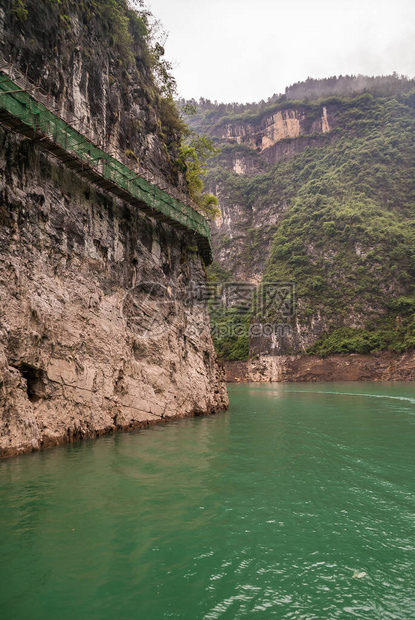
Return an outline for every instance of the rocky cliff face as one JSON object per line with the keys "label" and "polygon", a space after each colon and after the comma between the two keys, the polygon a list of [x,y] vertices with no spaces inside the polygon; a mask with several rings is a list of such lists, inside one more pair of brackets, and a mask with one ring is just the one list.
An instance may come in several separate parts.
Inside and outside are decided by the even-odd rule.
{"label": "rocky cliff face", "polygon": [[[0,137],[0,456],[6,456],[117,430],[135,428],[178,417],[211,413],[227,407],[223,371],[216,361],[206,307],[195,302],[190,292],[206,281],[200,258],[195,254],[192,239],[138,213],[135,209],[98,191],[41,150],[41,146],[1,128]],[[142,69],[136,57],[142,93],[132,79],[123,89],[116,80],[110,84],[109,63],[114,63],[118,53],[104,47],[102,27],[94,21],[89,60],[84,46],[88,25],[81,26],[83,12],[75,8],[69,15],[71,30],[62,35],[56,25],[44,22],[46,31],[32,22],[21,23],[10,14],[11,3],[2,3],[2,20],[10,29],[1,35],[3,51],[8,48],[23,70],[25,58],[33,78],[38,70],[44,87],[53,84],[58,90],[56,98],[67,97],[75,110],[95,124],[95,129],[115,134],[120,145],[134,149],[154,170],[180,185],[180,176],[172,164],[178,137],[173,121],[163,132],[162,100],[147,69]],[[26,3],[35,20],[42,21],[57,8],[48,2]],[[156,102],[151,108],[147,98],[152,91]],[[67,41],[77,40],[78,52]],[[34,65],[28,51],[34,51]],[[122,73],[113,68],[115,77]],[[34,31],[41,37],[33,40]]]}
{"label": "rocky cliff face", "polygon": [[305,108],[295,107],[279,110],[269,115],[265,114],[261,120],[255,124],[248,122],[238,121],[222,125],[220,124],[212,131],[212,135],[223,141],[231,143],[244,144],[260,153],[272,147],[280,141],[318,133],[328,133],[335,125],[335,106],[323,106],[319,112],[311,115]]}
{"label": "rocky cliff face", "polygon": [[163,97],[157,82],[155,52],[149,47],[146,22],[129,9],[126,0],[94,2],[87,0],[75,3],[64,0],[57,2],[46,0],[24,0],[20,3],[27,13],[25,18],[16,16],[17,3],[12,0],[0,0],[0,53],[46,92],[58,111],[64,106],[88,126],[92,137],[104,147],[110,145],[130,154],[132,163],[137,161],[151,172],[163,176],[174,185],[184,187],[184,177],[176,165],[180,132],[180,125],[168,97]]}
{"label": "rocky cliff face", "polygon": [[255,382],[316,382],[339,381],[415,381],[415,353],[411,352],[401,355],[386,352],[375,355],[334,355],[329,358],[281,355],[277,356],[267,356],[245,362],[226,362],[226,377],[228,382],[238,382],[242,381]]}
{"label": "rocky cliff face", "polygon": [[[296,290],[296,316],[290,316],[282,336],[269,337],[258,328],[258,336],[251,333],[249,343],[250,356],[303,353],[318,343],[314,353],[368,352],[389,349],[400,352],[415,348],[415,292],[413,286],[415,270],[415,239],[413,234],[415,195],[413,181],[415,154],[412,138],[415,124],[415,82],[395,79],[385,84],[380,77],[374,92],[351,96],[294,102],[282,99],[270,105],[226,106],[201,103],[192,127],[213,136],[222,151],[210,164],[206,185],[218,196],[222,216],[216,220],[213,231],[215,264],[211,276],[223,281],[294,283]],[[230,355],[245,354],[247,347],[232,346]],[[279,317],[269,315],[265,322],[280,325]],[[250,316],[251,324],[263,320],[252,312]]]}
{"label": "rocky cliff face", "polygon": [[[222,152],[218,159],[223,168],[241,177],[253,177],[265,172],[279,162],[290,159],[307,148],[323,147],[339,136],[331,131],[336,128],[338,122],[339,104],[329,104],[310,108],[305,106],[289,107],[263,116],[255,121],[234,119],[231,123],[219,121],[206,131],[222,147]],[[215,258],[223,268],[232,272],[234,278],[256,283],[260,282],[271,248],[272,238],[279,223],[287,210],[287,202],[282,195],[277,201],[255,201],[247,209],[245,197],[240,197],[236,186],[229,191],[218,175],[212,175],[208,181],[208,189],[219,196],[221,216],[213,222],[213,236],[215,248]]]}

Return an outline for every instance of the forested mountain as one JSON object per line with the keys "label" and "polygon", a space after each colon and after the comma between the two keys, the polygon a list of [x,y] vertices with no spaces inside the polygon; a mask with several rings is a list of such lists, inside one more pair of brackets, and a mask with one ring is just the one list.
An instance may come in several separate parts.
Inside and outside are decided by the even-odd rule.
{"label": "forested mountain", "polygon": [[[202,102],[191,122],[194,128],[210,136],[222,151],[210,163],[205,185],[218,196],[222,215],[215,223],[216,262],[211,271],[211,278],[225,280],[296,282],[297,313],[291,324],[291,335],[259,345],[269,353],[319,352],[324,354],[338,352],[370,352],[388,349],[404,351],[415,347],[415,87],[413,81],[395,75],[387,78],[360,78],[361,93],[358,78],[317,81],[312,80],[289,87],[287,94],[311,95],[306,99],[294,102],[286,95],[267,105],[252,105],[240,111]],[[248,356],[248,338],[235,336],[216,342],[224,359],[240,359]],[[251,338],[250,355],[257,353],[257,343]],[[333,93],[344,90],[346,95],[326,96],[331,87]],[[221,321],[236,321],[231,311]],[[324,98],[312,99],[314,93],[324,93]],[[242,319],[253,322],[251,315]]]}

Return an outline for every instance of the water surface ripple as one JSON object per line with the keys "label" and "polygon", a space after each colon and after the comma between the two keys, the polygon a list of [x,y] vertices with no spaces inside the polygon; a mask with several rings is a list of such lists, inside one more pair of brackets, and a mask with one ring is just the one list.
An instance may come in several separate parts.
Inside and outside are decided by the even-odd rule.
{"label": "water surface ripple", "polygon": [[408,620],[415,617],[415,440],[415,384],[344,384],[240,385],[230,387],[231,410],[217,416],[175,422],[144,431],[103,438],[0,462],[0,609],[2,619],[158,619],[211,620],[250,618],[277,618],[302,620],[347,618]]}

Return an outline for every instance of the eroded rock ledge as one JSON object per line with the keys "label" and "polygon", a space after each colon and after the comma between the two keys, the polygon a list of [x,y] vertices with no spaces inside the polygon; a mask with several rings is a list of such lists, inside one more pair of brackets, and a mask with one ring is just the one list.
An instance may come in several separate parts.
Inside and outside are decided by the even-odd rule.
{"label": "eroded rock ledge", "polygon": [[314,356],[265,356],[258,359],[245,362],[227,362],[225,366],[226,372],[226,381],[231,382],[288,382],[351,381],[415,381],[415,351],[401,355],[386,352],[375,355],[336,355],[325,358]]}
{"label": "eroded rock ledge", "polygon": [[[37,145],[0,129],[0,456],[8,456],[119,430],[146,426],[170,419],[211,413],[227,408],[227,398],[223,370],[217,362],[210,334],[208,314],[204,306],[188,302],[188,288],[206,280],[200,260],[195,254],[191,239],[145,217],[128,206],[96,191],[39,149]],[[155,290],[144,283],[157,283]]]}

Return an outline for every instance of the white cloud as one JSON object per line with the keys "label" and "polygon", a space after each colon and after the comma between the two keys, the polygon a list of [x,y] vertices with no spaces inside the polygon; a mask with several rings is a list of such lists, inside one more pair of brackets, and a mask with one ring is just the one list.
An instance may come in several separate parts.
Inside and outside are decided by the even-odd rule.
{"label": "white cloud", "polygon": [[170,34],[166,46],[167,57],[173,61],[180,94],[188,98],[201,96],[220,101],[256,101],[285,90],[285,86],[308,77],[325,77],[336,74],[386,74],[395,71],[413,76],[415,72],[415,3],[410,0],[295,0],[177,0],[149,0],[151,10],[163,23]]}

